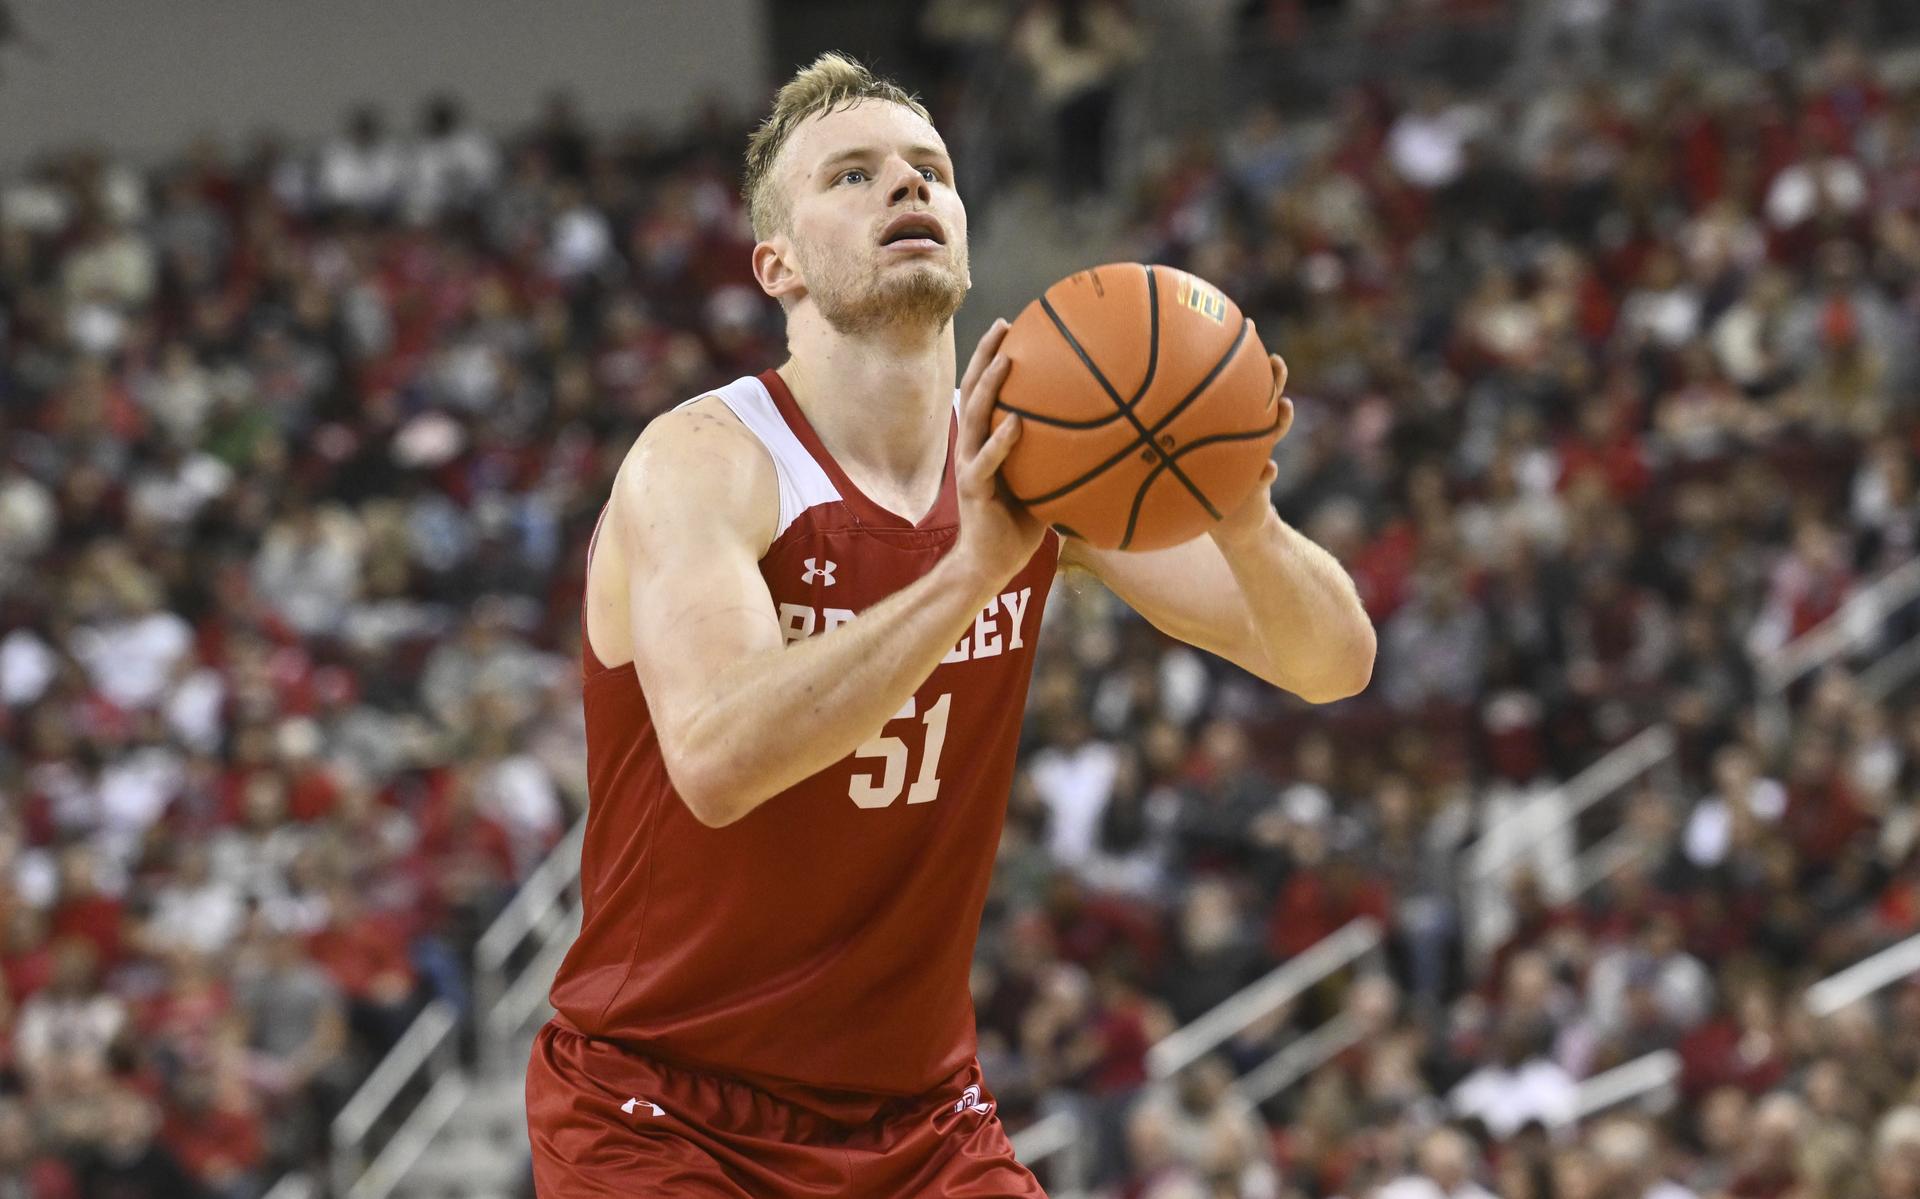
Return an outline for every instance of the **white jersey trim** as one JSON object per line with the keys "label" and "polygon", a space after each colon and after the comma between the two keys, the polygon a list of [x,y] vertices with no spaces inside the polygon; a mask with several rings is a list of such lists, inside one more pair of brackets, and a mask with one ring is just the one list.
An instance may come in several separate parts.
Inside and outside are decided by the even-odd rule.
{"label": "white jersey trim", "polygon": [[746,376],[686,402],[690,404],[709,395],[719,398],[763,445],[775,464],[780,502],[779,522],[774,535],[776,540],[809,508],[842,500],[842,496],[824,470],[790,428],[764,384],[756,377]]}

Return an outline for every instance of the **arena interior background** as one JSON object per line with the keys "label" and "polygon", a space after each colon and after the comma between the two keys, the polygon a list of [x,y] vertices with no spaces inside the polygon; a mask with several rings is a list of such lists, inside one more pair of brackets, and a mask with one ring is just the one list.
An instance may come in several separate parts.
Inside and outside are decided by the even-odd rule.
{"label": "arena interior background", "polygon": [[0,1195],[497,1196],[529,1194],[518,1071],[571,922],[584,782],[576,659],[584,543],[621,453],[664,406],[780,357],[779,313],[752,287],[735,177],[746,132],[776,82],[820,50],[843,47],[923,93],[953,148],[974,222],[976,290],[958,324],[962,345],[1072,268],[1125,258],[1181,264],[1227,289],[1290,361],[1298,412],[1275,500],[1352,571],[1381,633],[1374,685],[1355,700],[1310,710],[1160,637],[1090,584],[1069,584],[1050,619],[973,983],[984,1067],[1022,1151],[1059,1196],[1920,1199],[1920,495],[1920,10],[1907,0],[818,0],[578,4],[12,0],[0,20]]}

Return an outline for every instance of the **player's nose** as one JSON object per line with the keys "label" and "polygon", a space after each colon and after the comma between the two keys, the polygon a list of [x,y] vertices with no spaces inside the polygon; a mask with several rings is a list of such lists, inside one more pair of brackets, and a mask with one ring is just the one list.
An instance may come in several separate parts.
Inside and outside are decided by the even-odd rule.
{"label": "player's nose", "polygon": [[888,166],[893,175],[893,184],[889,191],[889,204],[897,204],[916,198],[923,203],[930,203],[932,198],[931,187],[918,168],[902,159],[897,158]]}

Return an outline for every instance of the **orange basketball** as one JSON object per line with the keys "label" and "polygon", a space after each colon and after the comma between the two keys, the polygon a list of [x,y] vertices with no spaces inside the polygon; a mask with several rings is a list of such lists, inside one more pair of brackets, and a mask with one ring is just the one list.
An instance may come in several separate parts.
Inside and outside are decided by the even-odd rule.
{"label": "orange basketball", "polygon": [[1251,494],[1279,434],[1280,415],[1266,349],[1235,303],[1207,282],[1176,268],[1117,262],[1082,271],[1057,282],[1018,316],[1002,343],[1010,365],[993,419],[997,426],[1003,409],[1023,418],[1022,435],[1001,470],[1014,497],[1059,531],[1104,549],[1145,550],[1175,545],[1204,532]]}

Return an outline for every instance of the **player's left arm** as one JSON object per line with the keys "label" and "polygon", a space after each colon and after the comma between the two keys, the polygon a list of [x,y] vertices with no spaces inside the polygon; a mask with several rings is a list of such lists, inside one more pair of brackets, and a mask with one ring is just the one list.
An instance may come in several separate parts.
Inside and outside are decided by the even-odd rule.
{"label": "player's left arm", "polygon": [[[1370,680],[1376,652],[1375,633],[1350,577],[1331,554],[1285,523],[1274,510],[1269,493],[1276,469],[1269,463],[1252,495],[1208,534],[1169,549],[1143,552],[1102,551],[1070,537],[1063,540],[1062,565],[1086,569],[1163,632],[1229,660],[1259,677],[1314,703],[1330,702],[1359,693]],[[1274,355],[1276,387],[1284,388],[1286,366]],[[1291,422],[1291,405],[1283,400],[1283,420]]]}

